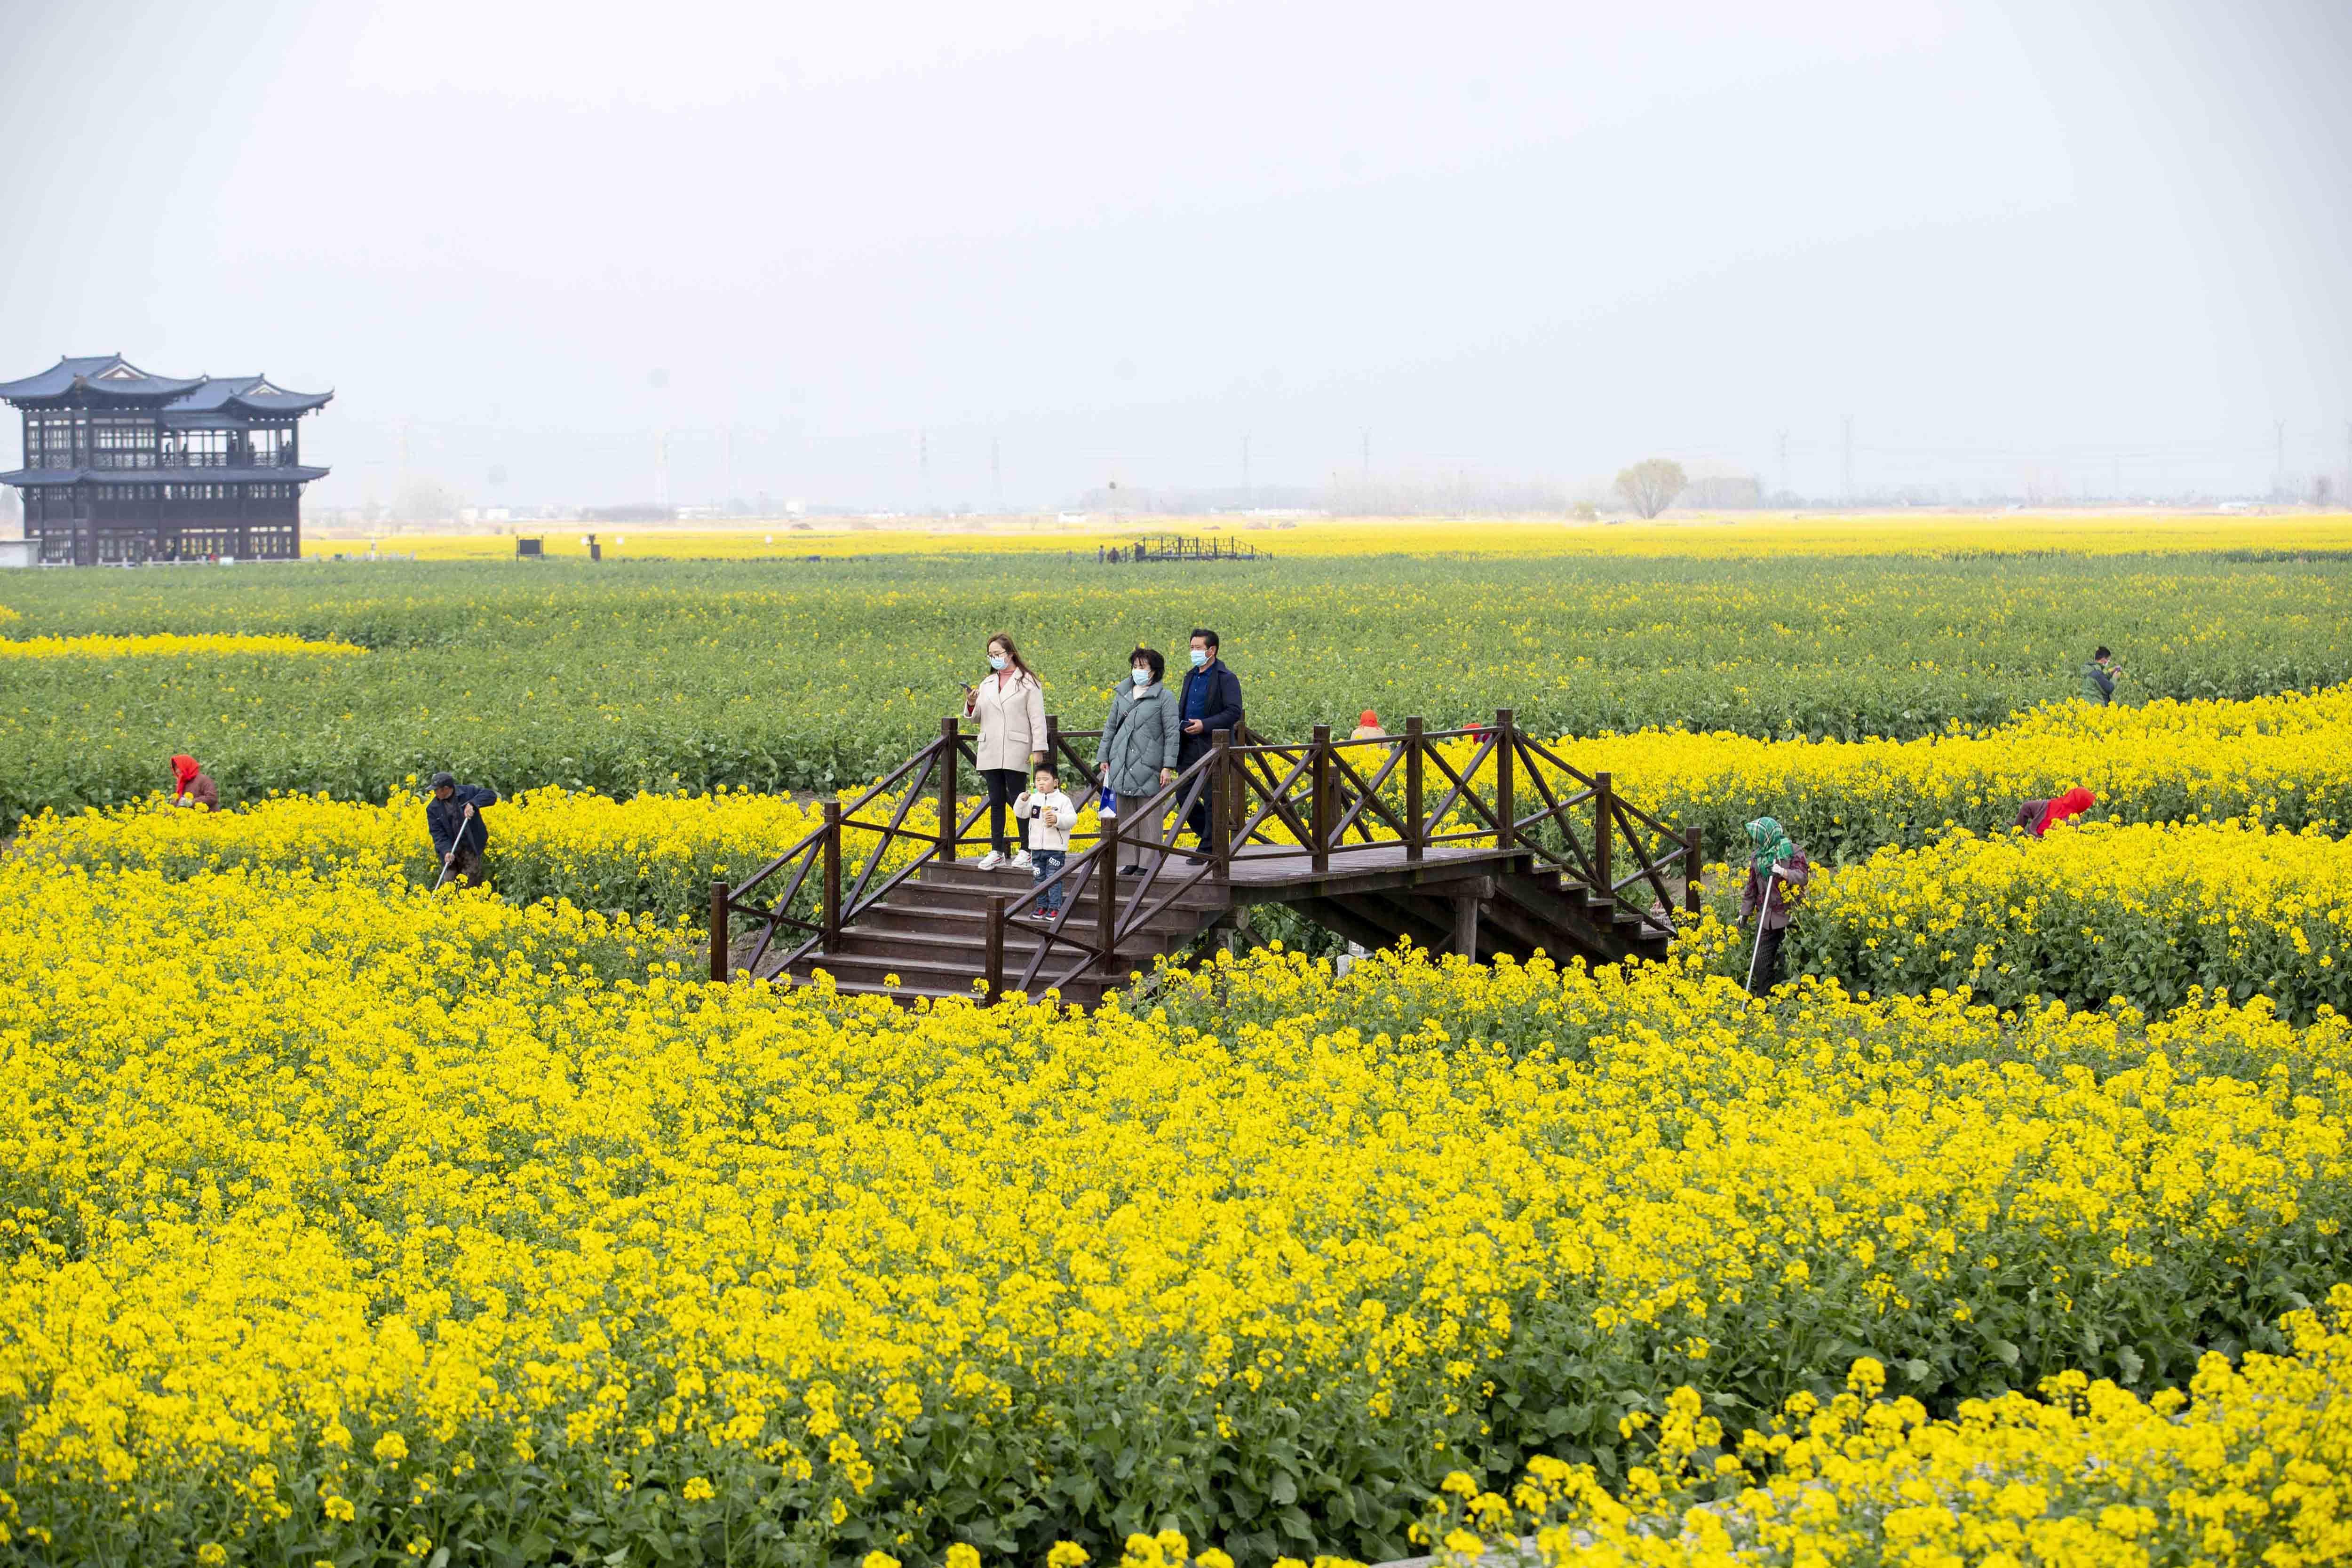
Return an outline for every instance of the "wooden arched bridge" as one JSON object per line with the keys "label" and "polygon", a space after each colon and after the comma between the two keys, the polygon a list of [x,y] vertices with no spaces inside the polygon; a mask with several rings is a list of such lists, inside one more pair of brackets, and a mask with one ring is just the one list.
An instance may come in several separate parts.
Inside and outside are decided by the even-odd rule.
{"label": "wooden arched bridge", "polygon": [[[1281,902],[1368,948],[1412,942],[1483,959],[1544,952],[1601,963],[1665,956],[1678,900],[1694,914],[1700,906],[1699,843],[1616,795],[1609,773],[1584,774],[1518,727],[1506,709],[1489,725],[1431,732],[1417,717],[1391,737],[1338,741],[1321,725],[1303,745],[1226,731],[1138,812],[1074,838],[1061,875],[1063,909],[1049,918],[1026,870],[977,868],[985,805],[965,797],[961,782],[977,779],[975,738],[947,718],[937,739],[847,805],[827,801],[823,824],[739,886],[713,883],[710,919],[711,976],[809,977],[824,970],[843,992],[888,993],[901,999],[1058,991],[1065,1002],[1091,1005],[1166,955],[1236,924],[1249,905]],[[1048,717],[1049,749],[1071,782],[1093,779],[1092,731],[1067,731]],[[1204,843],[1168,841],[1203,802],[1211,826]]]}

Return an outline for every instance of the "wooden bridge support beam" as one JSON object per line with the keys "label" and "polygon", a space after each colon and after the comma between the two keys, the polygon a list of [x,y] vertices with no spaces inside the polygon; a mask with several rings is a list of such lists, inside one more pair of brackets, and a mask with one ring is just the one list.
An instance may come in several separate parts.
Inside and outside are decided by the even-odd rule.
{"label": "wooden bridge support beam", "polygon": [[1685,831],[1684,868],[1685,912],[1695,920],[1701,914],[1703,908],[1703,860],[1700,830],[1694,826]]}
{"label": "wooden bridge support beam", "polygon": [[1118,961],[1116,944],[1118,910],[1118,865],[1125,816],[1120,815],[1103,826],[1096,867],[1097,929],[1097,936],[1101,971],[1107,981],[1116,976]]}
{"label": "wooden bridge support beam", "polygon": [[842,809],[838,800],[828,800],[823,804],[824,838],[823,844],[821,939],[819,951],[830,954],[840,947],[842,925],[841,898],[842,885]]}
{"label": "wooden bridge support beam", "polygon": [[1405,721],[1406,751],[1403,762],[1405,775],[1405,854],[1409,864],[1423,861],[1426,832],[1424,819],[1424,721],[1421,716],[1409,716]]}
{"label": "wooden bridge support beam", "polygon": [[1459,896],[1453,900],[1454,921],[1452,948],[1453,952],[1475,961],[1478,929],[1479,900],[1474,897]]}
{"label": "wooden bridge support beam", "polygon": [[1479,877],[1465,884],[1453,896],[1453,951],[1475,962],[1476,958],[1481,910],[1483,905],[1495,897],[1496,889],[1495,879]]}
{"label": "wooden bridge support beam", "polygon": [[950,864],[957,858],[960,807],[958,779],[960,757],[960,721],[952,715],[940,720],[940,769],[939,782],[939,839],[938,858]]}
{"label": "wooden bridge support beam", "polygon": [[714,879],[711,884],[709,921],[709,976],[712,981],[724,983],[729,980],[730,947],[730,921],[729,906],[731,894],[730,885],[725,879]]}
{"label": "wooden bridge support beam", "polygon": [[1311,731],[1311,788],[1309,818],[1311,837],[1310,865],[1316,873],[1327,872],[1330,867],[1331,825],[1337,818],[1337,806],[1333,788],[1331,731],[1329,725],[1317,724]]}
{"label": "wooden bridge support beam", "polygon": [[1496,711],[1496,812],[1497,819],[1496,847],[1510,850],[1516,843],[1515,739],[1514,710],[1504,708]]}
{"label": "wooden bridge support beam", "polygon": [[[1236,814],[1241,810],[1240,781],[1234,769],[1231,752],[1234,733],[1227,728],[1214,731],[1212,738],[1213,762],[1204,787],[1207,791],[1212,843],[1206,847],[1213,863],[1213,875],[1223,881],[1230,874],[1232,838],[1240,822]],[[1174,829],[1166,835],[1172,845]]]}
{"label": "wooden bridge support beam", "polygon": [[992,1005],[1000,999],[1003,991],[1004,966],[1004,937],[1006,898],[992,894],[988,900],[984,952],[984,1002]]}

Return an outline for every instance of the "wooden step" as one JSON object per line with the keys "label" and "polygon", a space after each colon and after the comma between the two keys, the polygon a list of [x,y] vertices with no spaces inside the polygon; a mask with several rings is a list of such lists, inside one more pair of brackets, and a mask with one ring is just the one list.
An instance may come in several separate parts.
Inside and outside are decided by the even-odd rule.
{"label": "wooden step", "polygon": [[[794,986],[813,984],[814,970],[822,969],[833,977],[835,991],[844,995],[884,995],[902,1004],[910,1004],[919,998],[937,1001],[958,997],[978,1000],[979,992],[971,985],[947,987],[937,982],[919,982],[898,970],[900,984],[887,984],[882,975],[862,972],[844,973],[827,962],[798,965],[789,978]],[[1058,988],[1063,1004],[1092,1008],[1110,991],[1129,984],[1123,973],[1110,987],[1101,984],[1100,976],[1089,975],[1061,984]],[[1018,975],[1007,976],[1007,991],[1016,988]],[[1036,995],[1041,998],[1049,983],[1041,980]]]}
{"label": "wooden step", "polygon": [[[983,972],[986,960],[984,942],[929,932],[870,930],[862,924],[845,931],[837,952],[852,955],[963,964],[972,974]],[[1176,944],[1157,942],[1131,934],[1121,942],[1118,951],[1122,957],[1132,957],[1139,967],[1150,968],[1150,961]],[[1018,933],[1026,939],[1016,947],[1009,929],[1005,947],[1006,968],[1021,968],[1043,942],[1030,932]],[[1050,963],[1074,961],[1081,955],[1081,950],[1063,942],[1052,943]],[[1082,940],[1092,933],[1072,932]]]}
{"label": "wooden step", "polygon": [[[881,931],[924,931],[940,934],[968,934],[975,943],[984,942],[987,919],[985,905],[972,900],[913,898],[902,901],[897,890],[890,898],[861,913],[856,926]],[[1223,909],[1175,906],[1154,913],[1139,929],[1144,932],[1182,941],[1206,924]],[[1098,903],[1091,899],[1073,901],[1065,931],[1089,941],[1097,928]],[[1008,950],[1014,942],[1038,940],[1028,928],[1047,922],[1044,911],[1032,907],[1008,918],[1006,934]]]}
{"label": "wooden step", "polygon": [[[792,966],[795,978],[805,978],[820,969],[831,973],[845,989],[854,984],[871,990],[885,990],[887,977],[895,975],[908,993],[926,992],[943,994],[972,994],[982,975],[977,966],[961,963],[942,963],[890,956],[837,952],[809,957]],[[1101,990],[1106,977],[1113,987],[1127,984],[1129,973],[1150,973],[1154,965],[1148,956],[1124,963],[1117,973],[1108,978],[1090,967],[1063,988],[1067,992],[1080,986]],[[1073,953],[1066,960],[1057,958],[1040,972],[1039,987],[1050,984],[1082,956]],[[1004,982],[1008,989],[1018,987],[1022,966],[1008,965]]]}
{"label": "wooden step", "polygon": [[[951,865],[926,864],[889,896],[894,899],[909,887],[963,889],[977,900],[993,893],[1015,898],[1028,892],[1033,881],[1031,870],[1003,868],[987,873],[961,862]],[[1230,901],[1224,883],[1205,879],[1177,896],[1175,906],[1220,910]],[[1160,873],[1150,892],[1155,904],[1195,869],[1179,858]],[[1139,878],[1121,877],[1118,881],[1122,903],[1130,896]]]}

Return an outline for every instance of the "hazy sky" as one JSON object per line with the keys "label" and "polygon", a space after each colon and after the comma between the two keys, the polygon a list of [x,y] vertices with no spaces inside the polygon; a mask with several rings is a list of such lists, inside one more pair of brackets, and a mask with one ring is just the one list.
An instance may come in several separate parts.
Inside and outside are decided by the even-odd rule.
{"label": "hazy sky", "polygon": [[1238,485],[1245,436],[1256,484],[1311,484],[1369,463],[1376,477],[1471,473],[1582,481],[1657,451],[1780,482],[1835,496],[1850,415],[1857,486],[1937,482],[2082,491],[2267,488],[2281,420],[2293,476],[2344,468],[2352,429],[2352,4],[2338,0],[1605,5],[915,5],[0,3],[0,375],[114,350],[162,374],[255,372],[340,396],[308,429],[329,505],[392,498],[405,461],[485,504],[652,499],[657,431],[668,430],[670,500],[737,494],[883,506],[992,504],[992,449],[1008,504],[1048,504],[1113,478],[1130,487]]}

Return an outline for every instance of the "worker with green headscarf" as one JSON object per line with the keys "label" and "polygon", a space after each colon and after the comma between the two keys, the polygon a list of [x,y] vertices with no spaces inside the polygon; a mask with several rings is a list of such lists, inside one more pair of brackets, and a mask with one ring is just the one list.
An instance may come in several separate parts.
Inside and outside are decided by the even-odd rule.
{"label": "worker with green headscarf", "polygon": [[1756,995],[1768,994],[1772,986],[1793,905],[1801,899],[1810,873],[1810,861],[1776,818],[1766,816],[1747,823],[1746,831],[1750,844],[1749,869],[1741,898],[1741,921],[1756,920],[1757,928],[1748,971],[1748,989]]}

